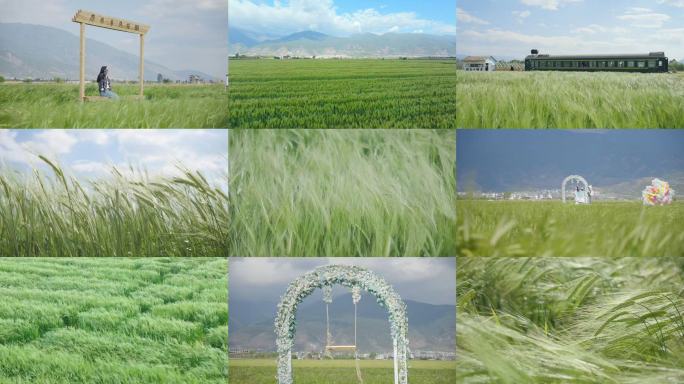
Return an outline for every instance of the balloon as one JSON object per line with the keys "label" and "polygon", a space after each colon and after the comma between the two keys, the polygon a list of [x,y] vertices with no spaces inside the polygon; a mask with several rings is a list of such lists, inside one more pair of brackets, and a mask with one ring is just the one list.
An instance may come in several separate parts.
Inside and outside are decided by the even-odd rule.
{"label": "balloon", "polygon": [[652,206],[659,205],[667,205],[672,203],[675,193],[675,191],[670,188],[669,183],[656,178],[652,180],[651,186],[646,186],[642,192],[642,196],[643,204]]}

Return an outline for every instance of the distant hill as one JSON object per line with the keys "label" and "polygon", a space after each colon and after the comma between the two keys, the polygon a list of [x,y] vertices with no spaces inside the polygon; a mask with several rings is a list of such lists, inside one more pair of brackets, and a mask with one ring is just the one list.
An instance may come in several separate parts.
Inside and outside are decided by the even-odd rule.
{"label": "distant hill", "polygon": [[243,38],[250,35],[243,30],[231,29],[229,35],[235,34],[235,38],[230,38],[229,54],[233,55],[237,53],[250,56],[269,56],[332,57],[366,57],[373,58],[388,57],[424,57],[428,56],[445,57],[452,57],[456,55],[456,44],[455,37],[413,33],[389,33],[378,35],[370,33],[358,34],[347,37],[336,37],[313,31],[304,31],[274,39],[263,40],[256,42]]}
{"label": "distant hill", "polygon": [[[406,300],[408,315],[410,348],[414,350],[427,350],[453,352],[455,348],[455,305],[435,305]],[[230,346],[257,350],[270,351],[275,350],[274,322],[276,303],[253,303],[231,301],[229,324],[230,334]],[[392,347],[387,311],[376,304],[374,297],[364,294],[358,308],[358,333],[357,340],[360,352],[388,352]],[[294,351],[321,351],[325,344],[325,306],[322,301],[304,301],[297,314],[297,330]],[[330,307],[331,329],[335,344],[353,344],[353,307],[351,295],[336,297]]]}
{"label": "distant hill", "polygon": [[[0,74],[7,78],[34,78],[49,79],[57,77],[65,79],[79,79],[79,37],[65,30],[40,25],[13,23],[0,23]],[[111,77],[116,80],[137,80],[138,74],[139,57],[95,40],[86,39],[86,79],[95,79],[102,65],[108,65],[112,71]],[[178,71],[157,63],[145,60],[145,79],[154,81],[160,73],[166,78],[173,80],[186,80],[189,74],[195,74],[207,79],[214,79],[211,75],[195,70]]]}
{"label": "distant hill", "polygon": [[319,32],[311,31],[303,31],[288,35],[278,39],[267,41],[270,43],[281,43],[297,41],[301,40],[320,41],[324,40],[331,37],[327,35]]}

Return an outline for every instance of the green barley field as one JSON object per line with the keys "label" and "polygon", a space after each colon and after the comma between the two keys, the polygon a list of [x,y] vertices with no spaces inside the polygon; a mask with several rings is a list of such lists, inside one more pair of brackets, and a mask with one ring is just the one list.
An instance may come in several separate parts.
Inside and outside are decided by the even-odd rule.
{"label": "green barley field", "polygon": [[42,158],[49,166],[50,172],[35,168],[32,173],[20,172],[0,166],[0,256],[133,256],[223,256],[227,255],[228,229],[228,192],[209,183],[200,172],[186,171],[178,177],[150,177],[144,171],[111,169],[111,177],[88,181],[78,180],[46,158]]}
{"label": "green barley field", "polygon": [[230,137],[230,228],[229,251],[231,256],[453,256],[455,252],[455,139],[453,130],[234,130]]}
{"label": "green barley field", "polygon": [[612,256],[617,257],[640,256],[684,256],[684,203],[678,202],[670,206],[656,207],[643,206],[640,202],[595,202],[591,205],[564,204],[560,202],[459,200],[456,205],[457,209],[458,229],[457,237],[458,255],[463,256]]}
{"label": "green barley field", "polygon": [[172,383],[227,383],[227,263],[225,259],[177,258],[173,259],[151,258],[142,259],[126,258],[70,258],[58,259],[13,258],[0,260],[0,383],[60,384],[99,383],[103,384]]}
{"label": "green barley field", "polygon": [[[358,384],[354,360],[293,360],[293,378],[297,384]],[[229,363],[229,383],[234,384],[274,384],[276,375],[276,361],[264,359],[231,359]],[[447,361],[421,361],[411,360],[409,364],[409,382],[417,384],[448,384],[453,383],[456,374],[455,363]],[[364,384],[382,384],[391,383],[393,379],[393,361],[360,360],[360,366]]]}
{"label": "green barley field", "polygon": [[570,383],[595,384],[652,384],[684,382],[684,258],[552,258],[459,258],[457,273],[457,383],[467,384]]}
{"label": "green barley field", "polygon": [[230,104],[229,119],[231,128],[456,128],[456,61],[444,60],[275,60],[262,59],[258,60],[230,60]]}
{"label": "green barley field", "polygon": [[[132,99],[138,92],[138,85],[113,84],[113,90],[122,97],[119,101],[79,102],[79,84],[23,84],[0,84],[0,128],[228,128],[228,97],[224,85],[167,85],[145,84],[145,100]],[[90,83],[86,88],[86,95],[94,96],[98,95],[97,86]]]}
{"label": "green barley field", "polygon": [[465,128],[684,128],[684,74],[602,73],[528,72],[498,72],[482,73],[458,71],[456,92],[457,98],[457,127]]}

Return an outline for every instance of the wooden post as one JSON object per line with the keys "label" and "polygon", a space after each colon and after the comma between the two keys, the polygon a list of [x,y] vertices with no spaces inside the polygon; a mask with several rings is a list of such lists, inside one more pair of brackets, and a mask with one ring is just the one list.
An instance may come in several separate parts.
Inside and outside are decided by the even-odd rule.
{"label": "wooden post", "polygon": [[85,99],[85,24],[80,22],[80,99],[82,103]]}
{"label": "wooden post", "polygon": [[144,86],[144,35],[140,33],[140,61],[139,68],[140,88],[139,95],[141,99],[143,98]]}

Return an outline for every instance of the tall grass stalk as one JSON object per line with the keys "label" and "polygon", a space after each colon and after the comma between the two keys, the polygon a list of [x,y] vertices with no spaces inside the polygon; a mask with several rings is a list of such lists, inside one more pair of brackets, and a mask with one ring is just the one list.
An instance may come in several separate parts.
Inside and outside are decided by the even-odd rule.
{"label": "tall grass stalk", "polygon": [[459,258],[457,273],[457,383],[654,383],[681,382],[684,378],[684,320],[681,315],[684,304],[684,258]]}
{"label": "tall grass stalk", "polygon": [[230,254],[236,256],[448,256],[455,253],[455,181],[454,177],[455,141],[453,130],[238,130],[231,133],[230,151],[231,155],[230,192],[231,207]]}
{"label": "tall grass stalk", "polygon": [[200,172],[185,170],[177,177],[154,177],[133,169],[122,171],[112,167],[111,177],[85,182],[67,174],[60,166],[44,157],[40,157],[52,169],[46,173],[38,167],[29,174],[16,172],[8,168],[0,169],[0,256],[223,256],[227,254],[228,230],[228,197],[226,191],[210,184]]}

